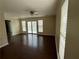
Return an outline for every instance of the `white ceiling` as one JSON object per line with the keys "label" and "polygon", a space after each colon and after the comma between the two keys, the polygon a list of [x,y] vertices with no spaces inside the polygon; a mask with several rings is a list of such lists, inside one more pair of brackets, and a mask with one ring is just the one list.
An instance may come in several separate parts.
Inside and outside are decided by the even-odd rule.
{"label": "white ceiling", "polygon": [[[55,15],[56,14],[57,0],[4,0],[5,7],[5,11],[8,13],[13,13],[20,14],[24,15],[22,14],[27,14],[28,16],[30,10],[31,11],[37,11],[39,15]],[[26,10],[28,11],[25,11]]]}

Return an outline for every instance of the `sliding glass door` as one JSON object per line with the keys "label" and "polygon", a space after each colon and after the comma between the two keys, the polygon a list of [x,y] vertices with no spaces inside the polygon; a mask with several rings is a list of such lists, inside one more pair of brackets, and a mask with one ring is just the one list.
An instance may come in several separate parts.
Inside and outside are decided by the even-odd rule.
{"label": "sliding glass door", "polygon": [[37,33],[37,22],[35,21],[28,21],[27,23],[28,29],[28,33]]}
{"label": "sliding glass door", "polygon": [[28,23],[27,21],[28,33],[32,33],[32,24],[30,20]]}
{"label": "sliding glass door", "polygon": [[43,20],[33,21],[27,21],[23,20],[22,23],[22,30],[23,32],[32,33],[42,33],[43,31]]}
{"label": "sliding glass door", "polygon": [[37,22],[36,21],[32,21],[32,33],[37,33]]}

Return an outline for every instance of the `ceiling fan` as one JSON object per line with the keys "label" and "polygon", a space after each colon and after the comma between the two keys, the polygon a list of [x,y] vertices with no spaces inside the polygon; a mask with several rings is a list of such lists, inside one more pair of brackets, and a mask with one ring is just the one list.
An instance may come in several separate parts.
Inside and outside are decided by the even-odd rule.
{"label": "ceiling fan", "polygon": [[38,12],[33,10],[26,10],[24,11],[29,12],[30,15],[38,15]]}

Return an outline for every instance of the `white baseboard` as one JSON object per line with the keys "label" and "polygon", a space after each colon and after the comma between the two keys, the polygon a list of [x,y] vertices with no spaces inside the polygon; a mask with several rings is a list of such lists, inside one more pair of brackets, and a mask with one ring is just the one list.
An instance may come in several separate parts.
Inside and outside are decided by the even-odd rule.
{"label": "white baseboard", "polygon": [[56,36],[52,34],[39,34],[37,35],[41,35],[52,36]]}
{"label": "white baseboard", "polygon": [[1,44],[0,48],[4,47],[8,45],[8,43],[6,43],[2,45]]}

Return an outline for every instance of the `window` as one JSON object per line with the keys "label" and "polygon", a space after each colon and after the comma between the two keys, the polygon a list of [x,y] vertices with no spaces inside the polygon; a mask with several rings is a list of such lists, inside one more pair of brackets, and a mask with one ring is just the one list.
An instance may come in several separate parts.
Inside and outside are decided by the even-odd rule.
{"label": "window", "polygon": [[26,21],[22,21],[22,31],[26,31]]}
{"label": "window", "polygon": [[38,32],[43,32],[43,20],[38,20]]}

